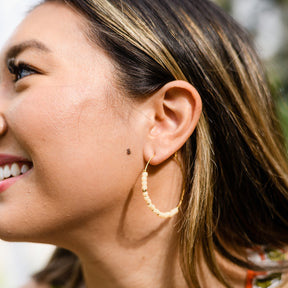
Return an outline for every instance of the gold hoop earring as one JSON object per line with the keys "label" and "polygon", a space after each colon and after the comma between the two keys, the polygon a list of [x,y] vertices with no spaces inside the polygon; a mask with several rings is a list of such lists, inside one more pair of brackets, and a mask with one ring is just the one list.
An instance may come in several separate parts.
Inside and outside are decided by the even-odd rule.
{"label": "gold hoop earring", "polygon": [[[158,210],[152,202],[151,198],[150,198],[147,190],[148,186],[147,182],[148,174],[147,170],[149,165],[151,161],[155,155],[153,155],[148,161],[143,172],[142,173],[142,192],[144,199],[147,204],[147,205],[151,210],[154,213],[158,216],[162,218],[170,218],[176,215],[179,211],[179,209],[182,203],[185,191],[185,183],[183,183],[183,187],[181,197],[177,207],[174,208],[167,212],[162,212]],[[183,170],[181,166],[177,157],[177,152],[176,154],[175,152],[174,157],[176,161],[180,166],[182,174],[184,180],[184,175]]]}

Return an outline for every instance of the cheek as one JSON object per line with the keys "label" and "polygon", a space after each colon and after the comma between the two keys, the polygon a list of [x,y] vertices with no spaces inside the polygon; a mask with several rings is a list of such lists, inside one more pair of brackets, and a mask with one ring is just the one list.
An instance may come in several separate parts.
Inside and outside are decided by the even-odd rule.
{"label": "cheek", "polygon": [[[8,116],[13,130],[23,145],[27,145],[28,150],[31,150],[32,156],[34,152],[38,153],[43,150],[55,148],[66,151],[69,146],[73,147],[87,141],[82,137],[91,138],[105,125],[105,118],[109,113],[109,109],[105,103],[105,99],[101,90],[97,95],[93,95],[88,89],[84,89],[81,87],[73,86],[58,88],[44,87],[36,88],[23,94],[10,111]],[[35,152],[35,145],[39,146]]]}
{"label": "cheek", "polygon": [[[141,172],[142,166],[142,144],[141,135],[135,127],[139,127],[135,118],[130,121],[123,120],[120,112],[115,112],[116,107],[111,108],[107,102],[104,91],[98,91],[97,95],[91,95],[89,90],[63,87],[62,89],[35,89],[14,103],[7,115],[9,119],[9,126],[15,137],[16,144],[32,159],[34,167],[29,176],[15,184],[6,195],[4,205],[0,206],[0,234],[5,235],[6,239],[32,241],[50,241],[50,235],[65,233],[78,227],[83,228],[92,219],[97,219],[99,225],[106,215],[114,209],[122,209],[130,190],[134,185]],[[132,154],[128,156],[126,151],[129,146]]]}
{"label": "cheek", "polygon": [[[42,91],[32,92],[14,107],[14,111],[11,111],[10,118],[14,120],[10,123],[21,146],[24,147],[32,159],[34,166],[34,181],[38,192],[51,201],[58,203],[77,203],[81,197],[87,199],[86,204],[93,203],[91,197],[97,198],[102,197],[109,201],[111,196],[111,190],[115,189],[115,183],[122,183],[121,171],[123,163],[119,159],[121,154],[125,155],[127,146],[126,139],[129,129],[117,117],[117,113],[112,113],[107,104],[104,91],[99,91],[95,97],[88,91],[73,88],[56,89],[48,92]],[[119,184],[119,189],[124,188]]]}

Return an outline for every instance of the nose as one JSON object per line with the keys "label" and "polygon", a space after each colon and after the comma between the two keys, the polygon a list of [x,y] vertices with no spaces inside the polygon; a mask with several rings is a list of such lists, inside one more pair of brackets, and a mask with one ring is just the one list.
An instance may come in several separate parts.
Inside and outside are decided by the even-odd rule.
{"label": "nose", "polygon": [[2,136],[6,133],[7,129],[7,123],[5,118],[3,114],[1,112],[0,115],[0,137]]}
{"label": "nose", "polygon": [[[4,78],[0,79],[0,136],[1,137],[7,132],[8,126],[7,121],[5,117],[4,111],[6,108],[7,103],[6,102],[7,95],[6,88],[4,81],[1,81]],[[2,74],[1,72],[0,74],[0,78],[1,78]]]}

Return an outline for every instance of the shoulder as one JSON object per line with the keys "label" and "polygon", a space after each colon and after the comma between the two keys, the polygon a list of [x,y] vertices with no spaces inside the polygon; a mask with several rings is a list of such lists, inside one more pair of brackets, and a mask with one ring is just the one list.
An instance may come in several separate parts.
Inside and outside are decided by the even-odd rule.
{"label": "shoulder", "polygon": [[34,281],[35,280],[30,280],[30,282],[29,282],[23,286],[19,287],[22,288],[50,288],[52,287],[47,284],[40,284]]}

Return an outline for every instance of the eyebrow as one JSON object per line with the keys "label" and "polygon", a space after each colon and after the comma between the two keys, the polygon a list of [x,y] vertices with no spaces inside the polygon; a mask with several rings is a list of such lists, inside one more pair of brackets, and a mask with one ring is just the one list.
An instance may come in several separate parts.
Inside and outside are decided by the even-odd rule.
{"label": "eyebrow", "polygon": [[16,45],[10,47],[7,51],[5,57],[5,62],[7,63],[10,59],[15,58],[21,53],[29,49],[38,50],[42,52],[46,52],[47,53],[52,51],[45,45],[43,43],[36,40],[29,40]]}

